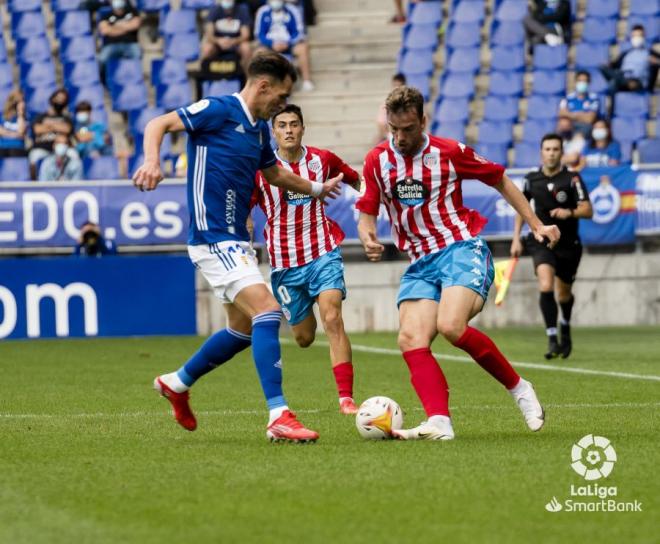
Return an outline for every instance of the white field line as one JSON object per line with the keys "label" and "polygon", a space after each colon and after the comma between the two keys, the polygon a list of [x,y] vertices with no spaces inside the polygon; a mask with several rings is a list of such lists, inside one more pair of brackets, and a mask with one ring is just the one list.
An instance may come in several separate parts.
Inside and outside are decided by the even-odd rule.
{"label": "white field line", "polygon": [[[26,413],[20,414],[4,413],[0,414],[0,420],[21,419],[42,419],[46,420],[67,419],[113,419],[147,417],[161,417],[167,414],[167,410],[147,412],[143,411],[131,412],[103,413],[105,412],[64,414],[50,414]],[[617,408],[631,409],[655,407],[660,407],[660,402],[638,403],[614,402],[616,403],[586,403],[544,404],[545,408],[562,409],[573,409],[596,408],[600,409]],[[214,410],[210,411],[196,411],[196,415],[207,416],[265,415],[265,410]],[[500,409],[507,404],[503,403],[499,405],[478,405],[452,406],[452,411],[488,410],[488,411]],[[331,410],[310,409],[306,410],[296,410],[296,413],[307,414],[329,412]],[[409,411],[420,412],[424,410],[420,407],[416,407]]]}
{"label": "white field line", "polygon": [[[512,365],[517,367],[551,371],[558,372],[563,372],[587,375],[603,376],[627,379],[634,379],[648,381],[660,381],[660,376],[654,375],[646,375],[613,371],[605,371],[574,367],[564,366],[562,362],[555,366],[547,364],[527,362],[511,361]],[[400,351],[394,349],[352,344],[353,351],[380,354],[401,357]],[[433,353],[434,357],[443,360],[448,360],[466,363],[475,363],[471,357],[437,353]],[[322,347],[329,347],[328,342],[322,341],[318,341],[312,345]],[[282,342],[288,345],[296,345],[292,340],[284,339]]]}

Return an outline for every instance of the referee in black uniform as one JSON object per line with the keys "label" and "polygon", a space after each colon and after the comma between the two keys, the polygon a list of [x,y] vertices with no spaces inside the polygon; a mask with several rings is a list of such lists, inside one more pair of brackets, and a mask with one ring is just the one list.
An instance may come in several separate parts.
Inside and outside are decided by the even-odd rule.
{"label": "referee in black uniform", "polygon": [[[562,152],[562,138],[556,134],[546,134],[541,141],[541,153],[542,167],[526,175],[523,192],[529,201],[533,200],[536,214],[545,225],[557,225],[561,234],[560,240],[552,250],[530,237],[526,241],[526,249],[532,255],[539,286],[541,311],[545,322],[548,339],[548,348],[545,358],[550,359],[560,356],[567,358],[571,352],[570,319],[574,300],[572,289],[582,253],[582,247],[578,232],[578,218],[592,218],[592,208],[587,190],[579,174],[569,170],[561,164]],[[516,215],[511,255],[517,257],[522,253],[523,247],[520,236],[523,223],[522,216]],[[555,290],[561,311],[561,343],[558,342],[557,331],[558,307],[555,298]]]}

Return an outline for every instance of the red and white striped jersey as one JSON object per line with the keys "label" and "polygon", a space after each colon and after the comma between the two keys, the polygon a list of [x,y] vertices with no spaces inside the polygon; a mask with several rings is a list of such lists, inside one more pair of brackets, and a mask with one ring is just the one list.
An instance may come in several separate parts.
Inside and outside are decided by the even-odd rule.
{"label": "red and white striped jersey", "polygon": [[425,135],[426,144],[416,156],[402,156],[395,148],[391,140],[381,143],[369,152],[365,160],[363,194],[356,204],[357,210],[377,217],[381,202],[385,204],[391,222],[393,239],[400,250],[407,251],[412,262],[425,255],[436,252],[455,242],[469,239],[481,231],[487,220],[475,211],[463,206],[461,184],[464,179],[477,179],[492,186],[500,182],[505,168],[480,156],[471,148],[457,141]]}
{"label": "red and white striped jersey", "polygon": [[[307,195],[272,186],[258,172],[256,180],[256,201],[265,213],[267,220],[264,231],[271,268],[290,268],[305,265],[336,248],[344,238],[344,233],[335,222],[326,217],[323,203],[317,199]],[[299,162],[293,163],[286,162],[276,153],[278,165],[308,180],[323,182],[343,172],[345,183],[353,185],[359,181],[359,174],[345,163],[331,151],[303,146],[303,155]]]}

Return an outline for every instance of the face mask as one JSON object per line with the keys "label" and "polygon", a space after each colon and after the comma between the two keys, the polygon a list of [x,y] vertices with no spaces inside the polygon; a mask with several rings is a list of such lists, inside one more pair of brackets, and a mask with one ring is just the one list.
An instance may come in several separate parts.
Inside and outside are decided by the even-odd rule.
{"label": "face mask", "polygon": [[68,145],[65,143],[57,143],[54,145],[54,149],[55,155],[59,157],[63,157],[66,153],[68,149]]}
{"label": "face mask", "polygon": [[119,10],[123,10],[126,6],[126,0],[112,0],[111,4],[113,9],[119,11]]}
{"label": "face mask", "polygon": [[601,141],[606,139],[608,135],[608,130],[605,128],[594,128],[592,131],[592,136],[594,140]]}
{"label": "face mask", "polygon": [[269,0],[269,5],[273,10],[278,11],[282,9],[284,2],[281,0]]}
{"label": "face mask", "polygon": [[221,7],[224,9],[231,9],[233,8],[235,4],[234,0],[222,0],[220,3]]}
{"label": "face mask", "polygon": [[56,112],[60,113],[65,109],[66,105],[66,103],[64,103],[52,102],[51,104],[53,108]]}
{"label": "face mask", "polygon": [[631,43],[634,48],[640,48],[644,46],[645,42],[645,38],[642,36],[634,36],[632,37],[631,38]]}
{"label": "face mask", "polygon": [[76,113],[76,120],[78,123],[85,124],[89,122],[90,116],[88,112],[81,112],[83,111]]}
{"label": "face mask", "polygon": [[589,82],[582,81],[578,81],[575,86],[577,93],[582,94],[583,94],[587,93],[589,84],[587,83]]}

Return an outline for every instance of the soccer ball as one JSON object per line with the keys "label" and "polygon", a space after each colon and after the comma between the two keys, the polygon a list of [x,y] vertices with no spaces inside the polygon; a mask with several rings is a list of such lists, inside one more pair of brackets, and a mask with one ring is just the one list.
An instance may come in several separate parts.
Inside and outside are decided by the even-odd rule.
{"label": "soccer ball", "polygon": [[368,399],[363,402],[359,408],[356,418],[356,426],[361,436],[367,439],[385,439],[392,438],[391,429],[400,429],[403,425],[403,413],[399,405],[393,399],[383,396],[376,396]]}

